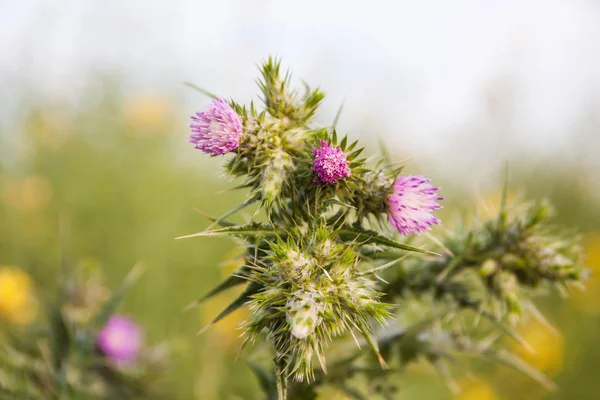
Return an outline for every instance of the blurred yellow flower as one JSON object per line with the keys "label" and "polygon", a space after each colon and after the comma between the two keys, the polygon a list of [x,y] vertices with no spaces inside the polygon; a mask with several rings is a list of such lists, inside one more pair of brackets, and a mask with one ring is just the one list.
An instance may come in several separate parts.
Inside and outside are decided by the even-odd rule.
{"label": "blurred yellow flower", "polygon": [[20,269],[13,267],[4,266],[0,268],[0,316],[12,323],[17,324],[26,324],[31,322],[35,317],[37,310],[37,305],[33,294],[31,281],[28,275]]}
{"label": "blurred yellow flower", "polygon": [[561,371],[563,365],[564,353],[564,338],[541,323],[536,321],[529,321],[520,331],[523,338],[533,348],[534,352],[528,351],[519,344],[515,344],[514,352],[520,356],[525,361],[532,366],[548,375],[555,376]]}
{"label": "blurred yellow flower", "polygon": [[141,95],[130,99],[125,105],[124,113],[125,122],[134,129],[128,132],[134,134],[153,132],[161,132],[168,133],[168,128],[172,123],[173,119],[172,106],[170,102],[166,99],[161,97],[150,95]]}
{"label": "blurred yellow flower", "polygon": [[583,311],[592,314],[600,314],[600,232],[596,232],[585,237],[584,244],[586,252],[586,265],[591,269],[590,279],[584,283],[585,291],[573,291],[572,296],[570,297],[572,305]]}
{"label": "blurred yellow flower", "polygon": [[457,400],[498,400],[499,398],[493,389],[487,382],[480,380],[468,380],[470,381],[465,381],[460,384],[460,387],[463,388],[462,392],[453,397]]}
{"label": "blurred yellow flower", "polygon": [[28,136],[34,146],[49,147],[53,149],[58,149],[66,142],[73,132],[69,118],[64,113],[64,108],[58,103],[53,105],[46,105],[40,109],[34,109],[27,118],[25,122]]}
{"label": "blurred yellow flower", "polygon": [[52,186],[49,180],[45,177],[32,175],[21,179],[16,179],[5,182],[2,188],[2,197],[7,204],[20,211],[37,211],[44,208],[51,200],[53,193]]}

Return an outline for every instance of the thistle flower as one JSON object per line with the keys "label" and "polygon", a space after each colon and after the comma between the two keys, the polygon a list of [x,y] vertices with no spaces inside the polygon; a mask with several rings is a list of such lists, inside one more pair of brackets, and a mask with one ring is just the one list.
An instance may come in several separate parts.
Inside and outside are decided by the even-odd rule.
{"label": "thistle flower", "polygon": [[330,145],[325,141],[321,139],[321,148],[313,148],[313,152],[315,156],[313,171],[317,176],[315,182],[324,186],[328,184],[334,184],[338,181],[349,176],[351,174],[346,154],[339,148]]}
{"label": "thistle flower", "polygon": [[142,333],[140,327],[128,318],[123,316],[112,316],[98,334],[97,339],[97,344],[100,349],[108,358],[117,363],[124,364],[128,364],[134,361],[137,357],[141,347],[142,339]]}
{"label": "thistle flower", "polygon": [[223,154],[236,149],[239,145],[239,141],[243,130],[241,120],[238,114],[222,99],[218,99],[213,101],[211,105],[206,111],[200,112],[191,117],[194,122],[190,126],[193,133],[190,136],[190,143],[194,143],[196,149],[201,149],[205,154],[218,155]]}
{"label": "thistle flower", "polygon": [[404,176],[397,179],[393,185],[393,192],[388,198],[388,203],[389,207],[388,216],[389,221],[397,231],[406,236],[423,232],[429,229],[431,225],[438,224],[441,222],[432,215],[432,211],[442,208],[435,202],[444,198],[438,197],[436,193],[438,189],[430,184],[428,179],[422,176]]}

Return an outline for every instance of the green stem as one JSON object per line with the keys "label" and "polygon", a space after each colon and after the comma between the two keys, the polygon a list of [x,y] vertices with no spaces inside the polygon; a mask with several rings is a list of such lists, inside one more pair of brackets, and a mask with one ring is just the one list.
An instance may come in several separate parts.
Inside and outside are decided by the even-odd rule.
{"label": "green stem", "polygon": [[278,400],[287,400],[288,396],[287,397],[288,391],[288,378],[286,374],[285,367],[285,360],[276,356],[274,360],[275,364],[275,368],[277,387],[277,392]]}

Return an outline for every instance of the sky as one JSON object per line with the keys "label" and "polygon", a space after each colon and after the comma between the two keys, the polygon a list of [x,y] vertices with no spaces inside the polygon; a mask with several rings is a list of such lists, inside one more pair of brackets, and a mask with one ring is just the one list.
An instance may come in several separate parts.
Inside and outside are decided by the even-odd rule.
{"label": "sky", "polygon": [[132,90],[164,92],[184,102],[186,113],[208,103],[181,83],[191,81],[217,94],[243,100],[255,95],[256,64],[269,55],[280,56],[296,77],[323,88],[329,94],[322,118],[331,118],[343,101],[345,112],[339,128],[361,135],[381,135],[397,150],[445,159],[443,153],[452,148],[454,164],[462,162],[456,156],[463,146],[476,146],[483,159],[507,157],[497,149],[503,143],[537,152],[572,151],[576,157],[574,134],[600,105],[600,2],[592,0],[507,0],[403,1],[229,0],[209,1],[187,0],[156,1],[146,0],[0,0],[0,107],[10,109],[23,87],[33,88],[37,96],[62,97],[75,104],[99,72],[118,74]]}

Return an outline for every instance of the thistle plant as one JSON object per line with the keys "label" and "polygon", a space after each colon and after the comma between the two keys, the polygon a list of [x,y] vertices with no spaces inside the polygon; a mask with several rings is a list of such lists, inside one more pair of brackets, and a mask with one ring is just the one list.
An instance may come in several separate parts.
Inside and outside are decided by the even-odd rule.
{"label": "thistle plant", "polygon": [[156,382],[164,370],[165,352],[159,347],[152,348],[144,345],[142,327],[128,317],[115,314],[116,308],[127,289],[139,276],[140,268],[136,266],[113,294],[100,282],[98,274],[83,267],[74,270],[67,275],[61,284],[58,299],[48,302],[46,321],[35,322],[28,326],[18,326],[0,329],[0,398],[5,399],[125,399],[150,398],[157,393]]}
{"label": "thistle plant", "polygon": [[[250,362],[269,398],[316,399],[321,387],[334,387],[353,398],[394,398],[394,377],[405,364],[423,355],[449,379],[447,363],[455,352],[491,359],[518,369],[549,385],[548,379],[499,347],[498,337],[504,334],[520,339],[512,328],[526,312],[540,316],[529,299],[534,290],[550,285],[564,292],[570,283],[580,284],[583,276],[577,239],[550,226],[547,205],[510,206],[503,202],[496,217],[467,228],[466,224],[439,237],[423,234],[442,222],[435,216],[443,199],[427,177],[405,174],[385,156],[379,160],[360,158],[364,148],[338,135],[335,124],[322,128],[312,119],[324,96],[323,91],[306,86],[303,93],[293,90],[289,73],[282,76],[279,60],[269,59],[261,67],[262,107],[214,98],[209,108],[193,117],[191,142],[206,154],[226,157],[225,172],[243,180],[236,188],[248,191],[247,199],[233,210],[215,219],[206,231],[181,237],[228,236],[243,241],[244,265],[194,304],[232,287],[246,285],[241,295],[214,319],[213,324],[242,306],[248,306],[252,314],[241,328],[246,348],[259,341],[269,342],[273,373],[257,362]],[[263,213],[246,224],[233,224],[228,216],[255,203]],[[413,304],[420,304],[420,312],[410,313]],[[366,346],[371,350],[370,354],[359,349]]]}

